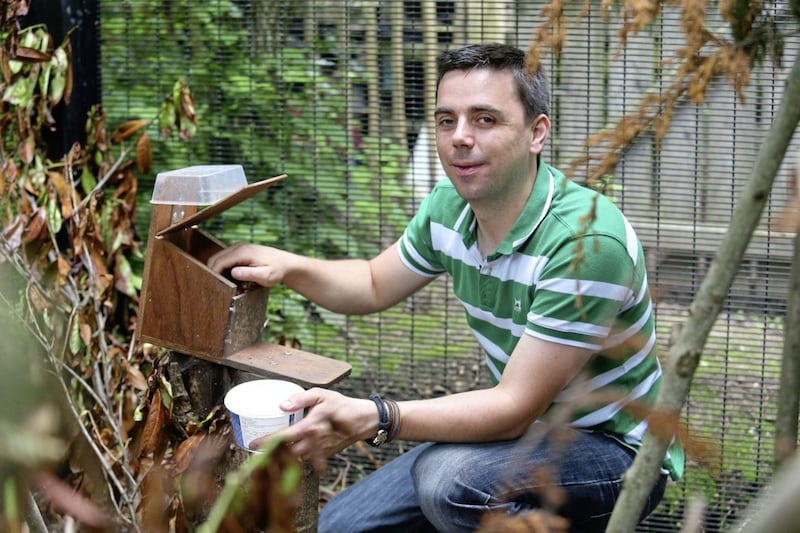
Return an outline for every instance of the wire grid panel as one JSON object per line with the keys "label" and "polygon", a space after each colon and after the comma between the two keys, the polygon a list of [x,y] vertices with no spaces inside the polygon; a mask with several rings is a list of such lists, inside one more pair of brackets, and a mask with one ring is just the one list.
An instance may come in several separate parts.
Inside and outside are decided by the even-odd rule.
{"label": "wire grid panel", "polygon": [[[265,2],[101,1],[103,99],[111,120],[156,116],[159,101],[178,77],[186,80],[195,95],[201,126],[192,143],[154,141],[155,172],[200,163],[242,163],[251,180],[288,172],[287,186],[226,213],[214,228],[224,239],[260,242],[323,257],[367,257],[396,239],[419,201],[442,175],[435,157],[431,129],[436,53],[446,48],[476,41],[506,41],[526,49],[543,18],[540,3],[484,1],[469,2],[274,0]],[[786,70],[768,61],[754,69],[742,102],[724,82],[711,86],[704,105],[681,104],[660,147],[648,133],[629,146],[605,188],[631,220],[647,250],[650,281],[656,300],[662,355],[678,333],[725,230],[781,96]],[[712,443],[721,460],[719,470],[709,471],[696,456],[690,459],[685,479],[669,486],[665,501],[640,528],[646,531],[677,531],[690,497],[700,493],[707,501],[706,531],[725,530],[771,474],[774,415],[789,267],[793,253],[790,236],[772,228],[790,201],[794,167],[788,160],[782,168],[764,218],[706,347],[685,410],[685,421],[695,435]],[[310,350],[351,361],[355,373],[338,386],[345,393],[366,397],[373,389],[398,399],[435,396],[487,385],[482,356],[466,328],[460,306],[452,297],[445,278],[393,309],[372,317],[338,317],[278,290],[270,295],[270,333],[294,339]],[[543,59],[553,84],[553,131],[545,159],[562,168],[583,152],[586,137],[637,108],[641,93],[664,91],[682,39],[679,12],[666,7],[654,28],[631,37],[626,48],[618,48],[619,23],[581,7],[564,7],[570,21],[568,42],[561,55]],[[331,460],[331,472],[322,487],[335,492],[412,444],[399,443],[378,452],[355,446]],[[143,180],[139,224],[146,229],[151,182]],[[785,58],[798,54],[797,38],[786,42]],[[718,15],[708,8],[709,27],[724,28]],[[579,168],[575,180],[584,180],[588,168]]]}

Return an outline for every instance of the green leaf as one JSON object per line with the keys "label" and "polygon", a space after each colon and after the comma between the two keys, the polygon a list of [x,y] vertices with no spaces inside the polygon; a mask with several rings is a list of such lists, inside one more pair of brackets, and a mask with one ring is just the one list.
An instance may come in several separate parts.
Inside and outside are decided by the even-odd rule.
{"label": "green leaf", "polygon": [[163,138],[169,137],[175,125],[177,116],[175,103],[170,99],[164,101],[159,111],[158,116],[159,131]]}
{"label": "green leaf", "polygon": [[[135,297],[137,293],[137,285],[134,273],[126,257],[121,254],[117,254],[116,261],[116,274],[115,287],[121,292],[131,297]],[[140,281],[138,285],[142,285]]]}
{"label": "green leaf", "polygon": [[16,478],[12,476],[9,476],[5,478],[3,486],[3,501],[4,499],[3,511],[7,518],[12,524],[16,522],[20,519],[20,514],[17,496],[19,493],[16,486]]}
{"label": "green leaf", "polygon": [[79,353],[81,349],[84,345],[80,335],[80,325],[79,321],[76,317],[72,323],[70,331],[68,344],[71,353],[75,354]]}
{"label": "green leaf", "polygon": [[[121,231],[119,231],[114,234],[113,240],[108,251],[112,253],[118,251],[124,240],[124,233]],[[124,259],[124,257],[121,258]]]}
{"label": "green leaf", "polygon": [[8,63],[10,72],[13,74],[18,74],[21,70],[23,66],[23,62],[16,60],[9,60]]}
{"label": "green leaf", "polygon": [[280,491],[284,494],[288,495],[296,491],[299,485],[302,475],[301,469],[299,463],[288,463],[285,467],[280,480]]}
{"label": "green leaf", "polygon": [[171,384],[166,378],[166,377],[162,375],[160,376],[162,395],[161,393],[162,402],[166,408],[170,408],[173,397],[173,392]]}
{"label": "green leaf", "polygon": [[49,95],[45,90],[41,91],[49,96],[51,102],[56,103],[60,102],[63,97],[67,82],[69,65],[67,53],[63,48],[59,48],[54,51],[50,64],[52,71]]}
{"label": "green leaf", "polygon": [[47,202],[46,213],[46,218],[49,230],[52,235],[58,234],[63,224],[63,220],[59,203],[57,197],[53,195],[50,195]]}
{"label": "green leaf", "polygon": [[32,104],[33,84],[30,78],[26,77],[21,77],[16,80],[4,90],[2,99],[10,104],[28,108]]}
{"label": "green leaf", "polygon": [[82,187],[85,194],[89,193],[97,186],[97,181],[94,175],[88,166],[84,165],[81,172],[80,181]]}
{"label": "green leaf", "polygon": [[52,60],[46,64],[41,71],[38,77],[39,87],[39,92],[43,95],[47,95],[49,91],[50,81],[52,66]]}

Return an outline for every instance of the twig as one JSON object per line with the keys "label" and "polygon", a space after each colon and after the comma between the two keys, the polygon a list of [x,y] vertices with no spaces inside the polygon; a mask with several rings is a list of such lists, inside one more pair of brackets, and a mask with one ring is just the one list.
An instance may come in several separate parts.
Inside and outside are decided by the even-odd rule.
{"label": "twig", "polygon": [[[114,425],[113,418],[106,405],[102,403],[91,386],[87,383],[83,377],[76,373],[74,369],[68,366],[65,366],[66,371],[89,393],[98,405],[106,418],[112,426],[114,431],[118,437],[121,435],[121,430]],[[135,478],[125,469],[123,469],[129,479],[133,483],[135,483]],[[120,449],[126,448],[119,438],[118,439]],[[106,451],[111,452],[106,447]]]}
{"label": "twig", "polygon": [[25,522],[27,525],[30,533],[48,533],[48,530],[40,511],[37,503],[32,493],[28,490],[28,502]]}
{"label": "twig", "polygon": [[[101,451],[97,446],[85,426],[81,421],[81,417],[72,402],[67,402],[70,410],[77,421],[80,429],[102,466],[105,473],[119,493],[120,497],[129,509],[130,517],[126,516],[122,511],[113,495],[111,499],[120,517],[125,521],[135,525],[135,505],[127,496],[127,492],[116,475],[111,465],[108,465],[104,459]],[[64,380],[59,380],[65,394],[69,395],[69,391]],[[66,367],[71,371],[70,367]]]}
{"label": "twig", "polygon": [[684,524],[681,530],[681,533],[703,533],[703,517],[707,507],[705,499],[699,495],[695,495],[690,500],[683,519]]}
{"label": "twig", "polygon": [[800,522],[800,507],[797,503],[800,496],[800,456],[796,455],[784,463],[778,471],[770,484],[764,487],[758,497],[750,503],[740,519],[730,530],[739,533],[769,533],[779,531],[796,531],[798,522]]}
{"label": "twig", "polygon": [[98,182],[95,186],[82,200],[80,204],[81,208],[85,207],[89,202],[95,193],[102,189],[105,185],[108,182],[125,159],[131,150],[130,147],[122,150],[120,156],[105,175]]}

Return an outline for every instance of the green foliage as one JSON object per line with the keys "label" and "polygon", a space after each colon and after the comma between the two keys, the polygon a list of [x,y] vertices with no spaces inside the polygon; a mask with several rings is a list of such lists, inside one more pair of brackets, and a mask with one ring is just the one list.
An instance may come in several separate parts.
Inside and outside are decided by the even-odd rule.
{"label": "green foliage", "polygon": [[[6,505],[0,511],[0,530],[20,531],[18,498],[38,484],[46,499],[52,496],[49,472],[69,463],[69,474],[54,483],[69,495],[69,482],[80,477],[82,486],[92,485],[99,497],[107,486],[108,498],[124,522],[136,514],[133,496],[142,484],[137,472],[142,458],[128,448],[136,431],[131,409],[147,385],[142,371],[150,364],[145,354],[128,349],[134,323],[140,278],[131,270],[141,251],[134,227],[138,170],[150,167],[151,153],[146,119],[125,121],[108,135],[106,112],[95,105],[85,119],[86,142],[74,142],[68,153],[56,161],[48,158],[43,132],[63,127],[55,119],[57,106],[69,101],[72,92],[70,39],[56,48],[44,25],[22,28],[21,19],[27,12],[27,3],[6,2],[0,32],[4,37],[0,53],[3,78],[0,129],[3,176],[0,183],[0,322],[5,341],[0,373],[7,380],[0,383],[2,403],[14,409],[0,411],[0,451],[0,477]],[[192,97],[184,85],[178,84],[174,117],[185,137]],[[80,521],[87,529],[106,530],[106,518],[93,502],[86,502]],[[82,495],[77,491],[54,512],[71,516]]]}
{"label": "green foliage", "polygon": [[[156,119],[160,110],[145,98],[121,102],[114,99],[115,91],[144,82],[134,77],[144,64],[159,74],[153,81],[157,88],[164,79],[184,78],[192,88],[199,124],[196,140],[187,147],[170,140],[153,139],[153,169],[158,172],[195,164],[242,163],[251,182],[286,172],[287,181],[211,222],[214,235],[226,242],[246,240],[277,246],[303,254],[330,257],[370,257],[387,244],[375,239],[376,227],[386,239],[396,239],[407,221],[404,199],[409,196],[401,183],[407,151],[404,143],[385,138],[365,137],[357,147],[353,135],[361,128],[353,113],[353,85],[366,81],[360,65],[349,57],[334,69],[335,39],[325,38],[298,47],[288,33],[288,21],[302,16],[303,3],[269,2],[250,5],[223,1],[182,8],[171,2],[103,2],[104,84],[106,106],[115,116],[131,113]],[[313,333],[320,336],[324,320],[298,295],[276,288],[271,292],[270,332],[302,340]],[[140,231],[146,231],[150,189],[144,179],[140,194]],[[256,41],[253,25],[266,17],[276,22]],[[153,55],[150,43],[158,43],[158,53]]]}

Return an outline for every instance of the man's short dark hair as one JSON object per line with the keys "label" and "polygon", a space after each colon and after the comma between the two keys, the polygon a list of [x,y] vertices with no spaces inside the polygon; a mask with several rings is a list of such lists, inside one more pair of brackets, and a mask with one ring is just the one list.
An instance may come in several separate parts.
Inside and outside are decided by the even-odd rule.
{"label": "man's short dark hair", "polygon": [[447,73],[454,70],[469,70],[479,68],[486,68],[498,70],[507,70],[512,73],[519,97],[525,109],[527,122],[531,121],[541,114],[549,115],[550,90],[549,81],[541,66],[534,72],[527,71],[525,67],[525,52],[513,46],[499,43],[469,45],[456,49],[443,52],[437,59],[437,95],[439,84],[443,76]]}

